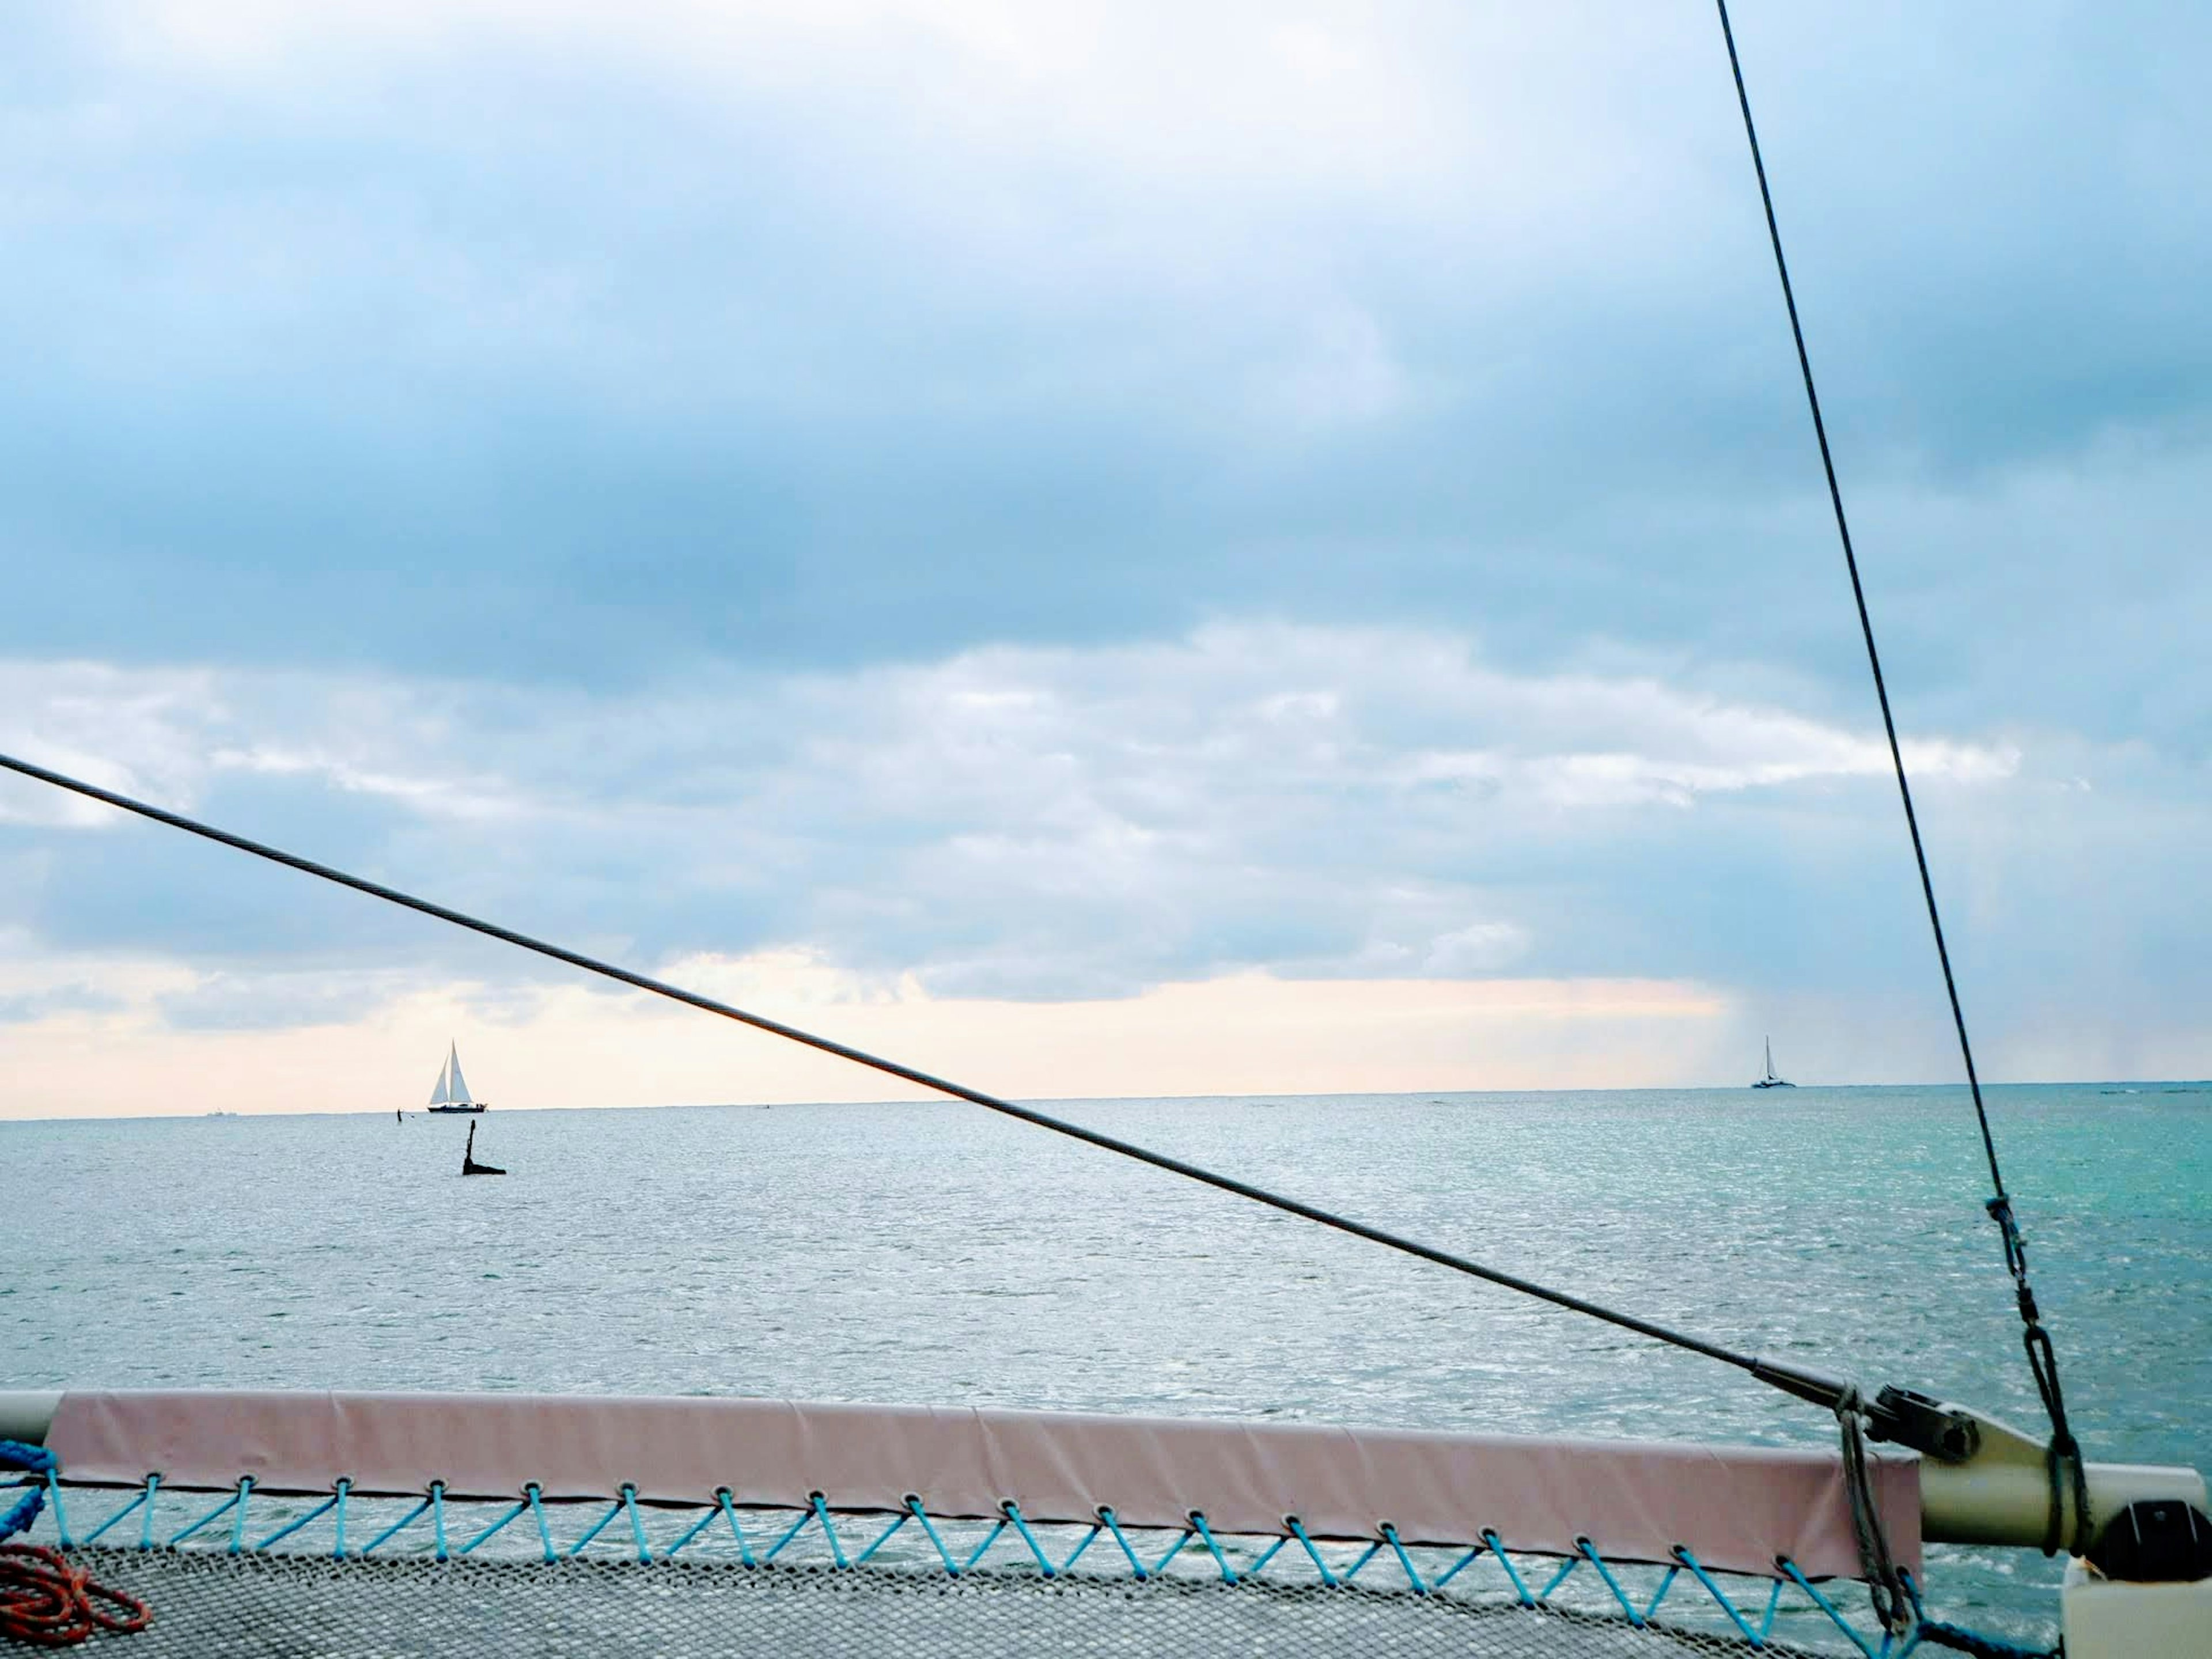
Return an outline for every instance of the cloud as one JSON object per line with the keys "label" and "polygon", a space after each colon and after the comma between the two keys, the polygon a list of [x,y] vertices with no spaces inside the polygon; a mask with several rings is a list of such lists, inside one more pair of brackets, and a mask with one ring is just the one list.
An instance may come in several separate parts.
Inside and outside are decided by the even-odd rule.
{"label": "cloud", "polygon": [[[1634,877],[1655,821],[1721,805],[1841,798],[1846,815],[1879,811],[1887,756],[1878,738],[1785,711],[1638,678],[1509,672],[1446,634],[1256,623],[1210,625],[1182,639],[1099,647],[1001,647],[842,674],[702,674],[621,698],[346,676],[16,665],[9,743],[35,760],[102,752],[117,782],[278,839],[514,921],[655,956],[805,949],[850,970],[963,997],[1126,996],[1153,983],[1260,969],[1306,977],[1486,975],[1509,968],[1617,973],[1589,941],[1644,908]],[[62,945],[183,945],[210,921],[203,904],[161,903],[148,880],[242,898],[220,948],[327,955],[281,878],[135,830],[126,872],[112,836],[43,835],[34,844],[48,864],[24,913]],[[2017,743],[1942,738],[1913,748],[1925,785],[1984,790],[2014,782],[2023,761]],[[1564,901],[1530,877],[1571,842],[1589,863],[1582,895]],[[0,803],[29,821],[40,798],[11,784]],[[1740,825],[1711,823],[1714,847],[1740,846]],[[1691,952],[1679,966],[1702,974],[1729,959]],[[360,911],[317,896],[319,919]],[[474,946],[424,939],[440,957]]]}
{"label": "cloud", "polygon": [[[1723,62],[1709,18],[1658,9],[965,4],[524,6],[421,6],[96,5],[27,28],[0,91],[6,128],[0,535],[21,558],[0,650],[638,685],[685,661],[843,667],[1012,640],[1078,643],[1171,633],[1261,605],[1303,622],[1472,625],[1544,662],[1595,637],[1787,665],[1856,712],[1864,693]],[[2207,122],[2172,17],[2136,35],[2065,8],[2021,20],[1888,7],[1747,17],[1743,29],[1878,607],[1914,688],[1972,693],[1951,725],[2057,695],[2031,662],[2203,610],[2192,539],[2207,482],[2206,215],[2157,159],[2202,151]],[[2108,653],[2071,717],[2119,728],[2160,687],[2142,661]]]}
{"label": "cloud", "polygon": [[[926,3],[369,5],[100,0],[27,21],[0,67],[0,349],[11,369],[0,404],[0,742],[626,958],[744,960],[796,951],[886,995],[1112,1001],[1255,972],[1289,984],[1490,977],[1707,984],[1853,1027],[1924,965],[1925,943],[1720,48],[1708,16],[1656,8]],[[2059,1051],[2125,1056],[2130,1004],[2178,1021],[2196,998],[2212,677],[2203,666],[2212,411],[2211,210],[2176,167],[2212,141],[2192,64],[2206,26],[2122,8],[1946,11],[1885,3],[1739,20],[1838,455],[1942,882],[1978,992]],[[404,982],[538,988],[539,969],[52,795],[0,784],[0,917],[61,959],[190,961],[196,977],[149,1015],[179,1028],[325,1018],[305,974],[375,1000]]]}

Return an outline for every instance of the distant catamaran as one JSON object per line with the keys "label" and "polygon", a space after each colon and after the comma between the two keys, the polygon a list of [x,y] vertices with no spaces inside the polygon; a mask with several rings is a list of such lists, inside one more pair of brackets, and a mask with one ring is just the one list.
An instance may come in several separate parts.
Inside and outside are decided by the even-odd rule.
{"label": "distant catamaran", "polygon": [[480,1113],[485,1109],[485,1103],[472,1098],[458,1061],[457,1048],[449,1042],[449,1055],[441,1072],[427,1109],[433,1112],[461,1113]]}
{"label": "distant catamaran", "polygon": [[1794,1088],[1794,1085],[1776,1073],[1772,1060],[1771,1037],[1765,1041],[1765,1062],[1764,1076],[1751,1085],[1755,1089]]}

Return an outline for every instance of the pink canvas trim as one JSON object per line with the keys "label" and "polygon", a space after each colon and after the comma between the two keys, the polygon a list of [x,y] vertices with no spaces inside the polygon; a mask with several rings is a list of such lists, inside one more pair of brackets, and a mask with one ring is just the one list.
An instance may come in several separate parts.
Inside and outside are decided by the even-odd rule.
{"label": "pink canvas trim", "polygon": [[[70,1481],[135,1485],[158,1470],[167,1488],[224,1489],[248,1474],[264,1492],[327,1492],[344,1475],[360,1494],[420,1494],[441,1480],[450,1498],[514,1498],[531,1480],[549,1498],[609,1498],[628,1482],[645,1501],[710,1503],[720,1486],[745,1504],[802,1507],[818,1491],[838,1510],[897,1511],[911,1492],[941,1516],[995,1516],[1009,1498],[1034,1522],[1090,1522],[1107,1504],[1126,1526],[1182,1526],[1194,1509],[1218,1532],[1279,1533],[1291,1513],[1316,1537],[1373,1538],[1387,1520],[1407,1543],[1473,1543],[1492,1528],[1513,1548],[1571,1554],[1584,1535],[1609,1559],[1665,1561],[1679,1542],[1713,1568],[1765,1574],[1784,1553],[1810,1576],[1856,1577],[1860,1566],[1836,1455],[1795,1449],[1466,1435],[1015,1411],[838,1405],[723,1399],[241,1391],[73,1391],[64,1395],[47,1439]],[[1885,1457],[1874,1462],[1877,1494],[1899,1565],[1920,1566],[1918,1462]]]}

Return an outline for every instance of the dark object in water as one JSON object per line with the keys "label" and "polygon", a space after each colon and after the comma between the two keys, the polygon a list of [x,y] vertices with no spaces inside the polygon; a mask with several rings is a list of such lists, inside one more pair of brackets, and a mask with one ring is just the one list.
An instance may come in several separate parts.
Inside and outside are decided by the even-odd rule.
{"label": "dark object in water", "polygon": [[462,1172],[464,1176],[502,1176],[507,1172],[501,1168],[477,1163],[473,1157],[473,1141],[476,1125],[471,1123],[469,1129]]}
{"label": "dark object in water", "polygon": [[404,1122],[404,1111],[395,1109],[395,1120],[400,1121]]}

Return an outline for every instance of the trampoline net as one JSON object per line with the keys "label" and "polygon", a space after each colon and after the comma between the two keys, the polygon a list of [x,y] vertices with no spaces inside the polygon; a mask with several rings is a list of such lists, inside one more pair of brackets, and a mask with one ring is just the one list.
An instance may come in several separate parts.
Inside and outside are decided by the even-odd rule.
{"label": "trampoline net", "polygon": [[[1743,1638],[1561,1607],[1340,1586],[1224,1583],[1169,1577],[1141,1583],[987,1569],[957,1578],[902,1567],[668,1563],[375,1560],[95,1547],[73,1553],[100,1582],[143,1599],[155,1612],[152,1626],[136,1635],[96,1637],[92,1645],[152,1659],[222,1655],[324,1659],[473,1659],[493,1654],[605,1659],[609,1656],[789,1656],[793,1659],[854,1656],[1436,1656],[1437,1659],[1654,1658],[1664,1655],[1750,1653]],[[1770,1641],[1761,1651],[1788,1656],[1808,1650]]]}
{"label": "trampoline net", "polygon": [[96,1634],[88,1647],[149,1659],[227,1655],[326,1659],[477,1659],[488,1655],[627,1659],[631,1656],[1398,1656],[1498,1659],[1862,1652],[1833,1613],[1866,1624],[1857,1584],[1807,1585],[1717,1576],[1705,1584],[1680,1567],[1563,1559],[1490,1548],[1375,1547],[1321,1540],[1310,1554],[1294,1540],[939,1520],[752,1510],[727,1512],[563,1504],[529,1509],[457,1502],[425,1515],[419,1503],[356,1499],[343,1539],[308,1498],[252,1498],[249,1524],[210,1493],[149,1521],[141,1493],[64,1486],[24,1541],[59,1547],[98,1583],[145,1602],[153,1623],[136,1634]]}

